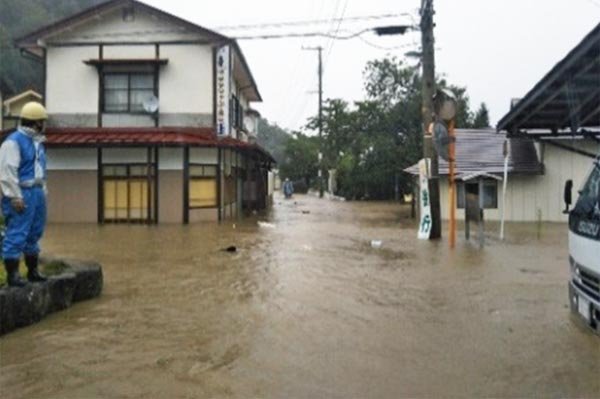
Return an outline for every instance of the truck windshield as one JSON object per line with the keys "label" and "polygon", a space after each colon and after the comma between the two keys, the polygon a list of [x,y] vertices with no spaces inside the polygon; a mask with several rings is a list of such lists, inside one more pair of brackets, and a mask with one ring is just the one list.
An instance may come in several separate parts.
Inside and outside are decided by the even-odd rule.
{"label": "truck windshield", "polygon": [[594,166],[580,193],[578,200],[575,207],[574,212],[578,213],[583,216],[586,216],[590,218],[600,218],[600,160],[597,159],[594,163]]}

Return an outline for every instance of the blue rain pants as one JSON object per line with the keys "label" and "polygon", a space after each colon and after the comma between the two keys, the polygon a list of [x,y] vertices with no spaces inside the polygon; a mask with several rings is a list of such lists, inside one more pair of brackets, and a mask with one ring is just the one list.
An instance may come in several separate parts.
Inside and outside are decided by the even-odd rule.
{"label": "blue rain pants", "polygon": [[9,198],[2,198],[2,211],[5,218],[6,231],[2,246],[2,255],[3,259],[19,259],[21,254],[32,255],[38,255],[40,251],[38,243],[43,234],[46,222],[46,200],[44,191],[41,186],[36,186],[29,188],[21,188],[23,197],[26,207],[23,212],[17,213],[12,206]]}

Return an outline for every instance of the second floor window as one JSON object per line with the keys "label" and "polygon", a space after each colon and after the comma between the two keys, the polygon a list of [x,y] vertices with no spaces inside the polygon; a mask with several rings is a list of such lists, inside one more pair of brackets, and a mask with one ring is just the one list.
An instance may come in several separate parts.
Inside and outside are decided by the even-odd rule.
{"label": "second floor window", "polygon": [[103,88],[104,102],[103,107],[103,111],[109,113],[139,113],[144,112],[143,104],[155,94],[155,82],[154,75],[150,73],[108,73],[104,75]]}

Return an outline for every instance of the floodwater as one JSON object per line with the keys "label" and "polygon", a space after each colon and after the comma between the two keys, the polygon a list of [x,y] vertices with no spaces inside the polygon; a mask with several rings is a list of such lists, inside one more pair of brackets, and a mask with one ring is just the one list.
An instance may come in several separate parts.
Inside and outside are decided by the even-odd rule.
{"label": "floodwater", "polygon": [[[493,238],[498,226],[490,226],[488,245],[482,250],[460,237],[456,250],[450,251],[446,242],[419,242],[407,209],[391,203],[344,203],[297,195],[293,201],[276,197],[272,213],[234,223],[182,226],[129,226],[51,225],[44,242],[44,251],[53,255],[97,260],[103,264],[105,287],[101,297],[52,315],[39,324],[10,333],[0,339],[0,397],[5,398],[196,398],[200,397],[335,398],[458,397],[600,397],[600,339],[572,321],[568,308],[567,291],[568,274],[566,225],[509,224],[505,243]],[[234,254],[219,250],[234,244],[240,250]],[[383,240],[381,248],[371,248],[371,239]],[[267,221],[275,226],[257,227],[257,220]]]}

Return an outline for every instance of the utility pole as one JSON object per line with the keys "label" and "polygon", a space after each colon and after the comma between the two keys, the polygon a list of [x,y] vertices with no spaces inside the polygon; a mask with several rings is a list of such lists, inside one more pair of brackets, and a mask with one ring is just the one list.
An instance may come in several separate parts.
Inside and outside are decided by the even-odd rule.
{"label": "utility pole", "polygon": [[433,117],[433,97],[435,90],[435,72],[434,49],[433,22],[433,0],[421,0],[421,8],[420,13],[421,17],[420,26],[422,37],[422,64],[423,68],[422,85],[422,115],[424,132],[423,151],[423,157],[431,159],[431,177],[429,181],[429,187],[432,223],[430,239],[437,239],[441,238],[441,218],[440,201],[439,178],[438,157],[435,149],[433,145],[433,136],[430,127]]}
{"label": "utility pole", "polygon": [[324,183],[323,178],[324,174],[322,168],[323,157],[322,148],[323,143],[322,136],[322,127],[323,123],[322,112],[322,96],[323,92],[322,83],[323,70],[322,65],[322,56],[323,46],[318,46],[316,47],[303,47],[302,50],[311,50],[318,51],[318,120],[318,131],[319,143],[318,166],[318,173],[319,195],[321,199],[324,195]]}

